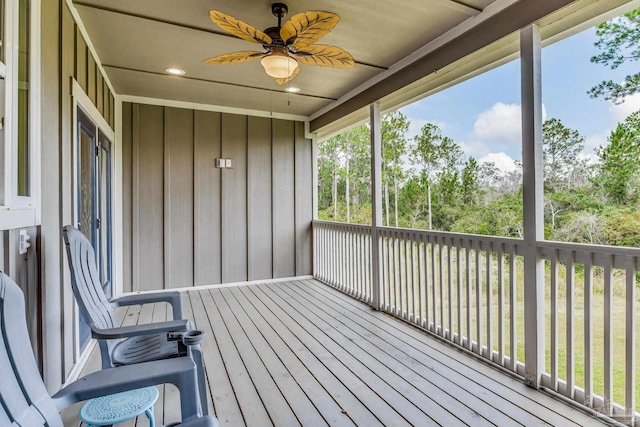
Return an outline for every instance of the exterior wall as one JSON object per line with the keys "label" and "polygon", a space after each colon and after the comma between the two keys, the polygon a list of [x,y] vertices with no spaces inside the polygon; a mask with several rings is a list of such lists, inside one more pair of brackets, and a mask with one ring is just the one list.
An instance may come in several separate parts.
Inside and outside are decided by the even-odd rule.
{"label": "exterior wall", "polygon": [[[77,360],[75,333],[74,303],[65,253],[61,235],[61,227],[72,222],[73,215],[72,136],[73,129],[71,87],[72,78],[76,79],[102,113],[103,117],[114,127],[114,99],[103,77],[64,0],[42,0],[41,32],[42,56],[41,189],[41,202],[42,222],[38,236],[40,275],[27,277],[39,277],[42,301],[43,357],[45,383],[50,391],[56,391],[67,377]],[[19,273],[12,274],[14,278],[25,277]],[[24,287],[31,287],[32,283],[20,284]]]}
{"label": "exterior wall", "polygon": [[[311,274],[312,162],[311,141],[304,138],[304,124],[300,122],[158,106],[124,103],[122,129],[124,244],[124,291],[142,291],[285,277]],[[230,158],[234,165],[229,169],[215,168],[216,158]]]}

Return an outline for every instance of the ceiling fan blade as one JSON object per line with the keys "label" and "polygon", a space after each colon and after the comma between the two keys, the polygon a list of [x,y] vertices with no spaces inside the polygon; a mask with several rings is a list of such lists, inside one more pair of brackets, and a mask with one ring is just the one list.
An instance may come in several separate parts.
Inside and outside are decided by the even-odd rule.
{"label": "ceiling fan blade", "polygon": [[242,51],[240,52],[230,53],[206,59],[203,62],[211,64],[227,64],[243,62],[258,59],[265,55],[263,52],[251,51]]}
{"label": "ceiling fan blade", "polygon": [[339,68],[349,68],[354,67],[355,63],[351,55],[347,52],[339,47],[326,45],[310,45],[312,46],[307,46],[295,52],[295,56],[298,61],[305,64],[310,65]]}
{"label": "ceiling fan blade", "polygon": [[291,45],[297,48],[302,48],[314,43],[327,34],[338,23],[340,19],[338,15],[330,12],[318,11],[307,11],[307,12],[295,14],[280,28],[280,35],[282,39],[287,45]]}
{"label": "ceiling fan blade", "polygon": [[272,40],[270,36],[250,25],[222,12],[215,10],[209,10],[211,20],[221,28],[229,32],[238,37],[248,41],[265,45],[271,44]]}
{"label": "ceiling fan blade", "polygon": [[287,78],[274,78],[275,81],[280,85],[286,84],[287,83],[292,80],[298,75],[300,71],[300,67],[298,66],[293,72],[291,76]]}

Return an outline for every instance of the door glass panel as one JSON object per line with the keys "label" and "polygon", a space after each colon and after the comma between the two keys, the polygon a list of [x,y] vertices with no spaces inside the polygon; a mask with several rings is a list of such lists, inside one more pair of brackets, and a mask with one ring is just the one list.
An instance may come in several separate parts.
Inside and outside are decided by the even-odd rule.
{"label": "door glass panel", "polygon": [[90,241],[94,241],[92,232],[94,219],[92,204],[93,194],[93,164],[95,153],[94,138],[81,126],[80,135],[80,160],[79,171],[80,177],[79,181],[80,223],[80,229]]}

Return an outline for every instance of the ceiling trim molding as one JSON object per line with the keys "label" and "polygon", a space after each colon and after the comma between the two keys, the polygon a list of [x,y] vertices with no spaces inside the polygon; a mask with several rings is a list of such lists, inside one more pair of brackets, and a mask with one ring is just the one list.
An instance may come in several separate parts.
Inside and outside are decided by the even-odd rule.
{"label": "ceiling trim molding", "polygon": [[[467,56],[475,51],[508,35],[574,2],[576,0],[549,0],[542,2],[538,0],[521,0],[507,5],[480,22],[475,19],[484,16],[484,12],[476,17],[466,21],[444,35],[458,33],[454,38],[448,37],[447,41],[440,44],[402,68],[391,67],[380,79],[373,79],[363,85],[347,98],[343,98],[313,114],[311,118],[310,131],[314,132],[340,118],[388,95]],[[465,29],[461,31],[463,24],[467,24]]]}
{"label": "ceiling trim molding", "polygon": [[72,0],[64,0],[71,13],[86,43],[88,48],[95,60],[96,64],[98,68],[102,73],[103,77],[115,98],[117,94],[106,72],[103,67],[102,63],[93,44],[79,13],[76,8]]}
{"label": "ceiling trim molding", "polygon": [[118,98],[121,102],[127,102],[150,105],[172,107],[206,111],[226,113],[269,118],[308,122],[309,117],[307,116],[265,111],[222,106],[181,101],[155,98],[126,95],[119,95]]}
{"label": "ceiling trim molding", "polygon": [[259,90],[271,93],[275,92],[276,93],[286,94],[291,96],[295,96],[334,101],[337,99],[335,98],[327,97],[299,92],[297,93],[287,93],[284,89],[280,90],[275,90],[267,88],[232,83],[187,76],[176,76],[154,71],[144,70],[108,64],[104,64],[104,67],[114,69],[139,73],[150,74],[169,78],[190,80],[208,83],[224,85],[239,88],[243,88],[255,90]]}
{"label": "ceiling trim molding", "polygon": [[[142,15],[102,6],[76,1],[75,5],[102,11],[154,22],[186,29],[203,32],[213,35],[231,38],[237,40],[243,40],[229,33],[190,25]],[[365,62],[354,59],[354,62],[359,65],[382,70],[387,70],[388,67]],[[437,0],[435,1],[448,3],[454,0]],[[66,0],[68,3],[74,0]]]}

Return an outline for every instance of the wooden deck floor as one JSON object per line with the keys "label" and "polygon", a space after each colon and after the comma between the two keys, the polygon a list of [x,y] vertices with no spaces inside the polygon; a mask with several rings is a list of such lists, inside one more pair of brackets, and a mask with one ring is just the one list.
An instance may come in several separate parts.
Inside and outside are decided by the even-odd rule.
{"label": "wooden deck floor", "polygon": [[[185,312],[207,334],[203,343],[210,390],[210,411],[218,416],[222,426],[318,426],[323,425],[364,426],[443,425],[497,426],[536,425],[571,426],[602,425],[600,420],[583,413],[545,394],[526,387],[521,381],[503,373],[428,335],[389,316],[378,312],[314,280],[306,280],[239,287],[189,291],[183,299]],[[164,385],[155,408],[157,424],[178,421],[180,412],[177,389]],[[167,318],[166,305],[136,307],[123,314],[124,324],[162,320]],[[66,426],[77,426],[77,406],[63,413]],[[97,347],[84,372],[98,369]],[[146,417],[117,426],[147,426]]]}

